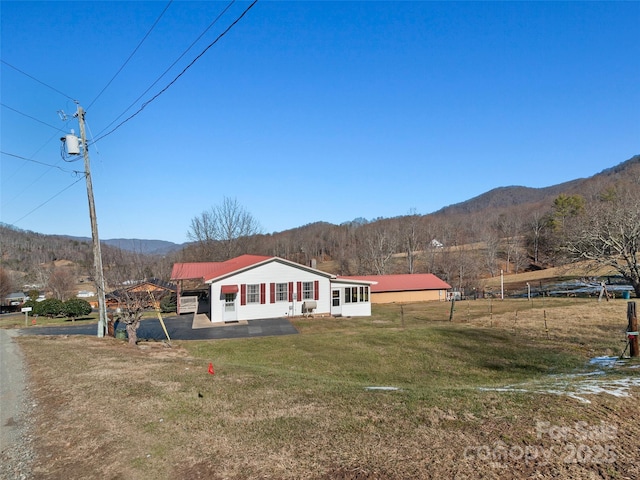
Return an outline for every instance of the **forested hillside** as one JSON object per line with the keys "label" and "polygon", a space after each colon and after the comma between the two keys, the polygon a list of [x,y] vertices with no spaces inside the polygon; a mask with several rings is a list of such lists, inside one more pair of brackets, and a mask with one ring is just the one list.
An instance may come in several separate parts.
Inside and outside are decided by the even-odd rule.
{"label": "forested hillside", "polygon": [[[583,215],[602,199],[613,199],[620,186],[640,185],[640,155],[589,178],[576,180],[547,188],[508,187],[498,188],[460,204],[446,207],[430,215],[409,215],[393,218],[359,219],[339,225],[320,222],[273,234],[263,234],[216,240],[203,237],[183,246],[181,250],[163,255],[148,255],[104,245],[102,249],[105,274],[112,284],[125,279],[159,278],[168,280],[173,261],[223,261],[231,256],[247,253],[277,256],[309,265],[314,260],[318,267],[332,273],[347,275],[427,272],[436,274],[456,288],[475,288],[487,277],[498,275],[501,270],[510,273],[557,264],[566,260],[566,244],[569,226],[587,222],[589,218]],[[91,276],[93,262],[90,243],[66,237],[43,235],[0,224],[2,268],[20,282],[41,283],[55,267],[55,261],[66,260],[74,265],[76,276]],[[118,240],[124,245],[135,245],[136,240]]]}
{"label": "forested hillside", "polygon": [[[79,283],[92,280],[93,275],[93,255],[90,241],[55,235],[45,235],[19,229],[0,223],[0,266],[7,277],[2,286],[2,292],[25,289],[31,286],[38,289],[45,288],[51,275],[55,272],[64,271],[74,278]],[[168,277],[170,272],[170,260],[160,256],[146,255],[119,249],[103,243],[101,247],[105,274],[118,272],[118,277],[125,279],[137,278]]]}
{"label": "forested hillside", "polygon": [[[306,264],[315,259],[323,270],[338,274],[372,274],[424,272],[435,273],[457,288],[473,288],[484,278],[497,275],[502,271],[512,273],[531,268],[537,269],[571,260],[566,249],[569,227],[575,228],[587,221],[590,207],[607,198],[613,205],[614,192],[640,180],[640,155],[589,178],[581,179],[542,189],[532,189],[524,187],[508,187],[497,189],[458,205],[452,206],[428,215],[410,215],[369,221],[362,219],[338,225],[316,223],[271,235],[258,235],[237,239],[237,254],[247,252],[279,256]],[[187,261],[222,260],[226,258],[222,244],[203,238],[182,250],[181,257]]]}

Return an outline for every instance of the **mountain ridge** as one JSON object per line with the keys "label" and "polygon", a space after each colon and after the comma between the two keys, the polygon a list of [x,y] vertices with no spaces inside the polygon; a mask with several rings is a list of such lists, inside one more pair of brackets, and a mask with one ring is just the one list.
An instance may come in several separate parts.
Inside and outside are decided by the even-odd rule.
{"label": "mountain ridge", "polygon": [[[546,187],[535,188],[517,185],[497,187],[470,199],[444,207],[434,212],[420,215],[426,217],[433,216],[435,217],[460,214],[465,215],[478,213],[488,209],[498,209],[546,203],[551,204],[554,198],[561,194],[578,194],[589,188],[595,188],[622,175],[640,175],[640,155],[635,155],[629,159],[606,169],[589,177],[581,178]],[[180,250],[188,246],[188,242],[180,244],[169,241],[153,239],[118,238],[102,239],[100,243],[131,252],[149,255],[166,255]],[[37,235],[69,239],[75,241],[90,242],[92,238],[63,235],[48,235],[35,232],[25,232]],[[273,234],[300,231],[311,225],[325,224],[333,225],[327,222],[318,221],[281,232],[277,232]],[[20,229],[7,225],[0,225],[19,231]]]}
{"label": "mountain ridge", "polygon": [[589,177],[579,178],[551,186],[537,188],[522,186],[515,186],[497,187],[468,200],[444,207],[436,211],[432,215],[456,214],[465,214],[476,213],[488,208],[501,208],[517,206],[525,204],[535,204],[547,201],[556,197],[561,194],[578,194],[600,180],[604,180],[624,174],[634,174],[634,170],[638,170],[637,174],[640,175],[640,155],[636,155],[617,165],[605,169]]}

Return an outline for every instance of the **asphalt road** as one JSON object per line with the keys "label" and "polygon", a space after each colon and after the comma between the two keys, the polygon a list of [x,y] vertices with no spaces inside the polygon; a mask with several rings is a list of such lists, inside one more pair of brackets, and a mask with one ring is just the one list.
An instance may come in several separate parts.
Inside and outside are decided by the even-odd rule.
{"label": "asphalt road", "polygon": [[[244,324],[229,325],[192,329],[193,319],[193,314],[179,316],[169,317],[163,319],[171,340],[200,340],[238,338],[285,335],[296,334],[299,333],[287,318],[251,320]],[[82,324],[78,321],[75,325],[32,327],[18,330],[20,335],[88,335],[93,336],[97,335],[97,323]],[[158,319],[145,319],[141,321],[137,334],[140,340],[165,340],[166,338]],[[118,324],[117,329],[124,328],[124,324]]]}

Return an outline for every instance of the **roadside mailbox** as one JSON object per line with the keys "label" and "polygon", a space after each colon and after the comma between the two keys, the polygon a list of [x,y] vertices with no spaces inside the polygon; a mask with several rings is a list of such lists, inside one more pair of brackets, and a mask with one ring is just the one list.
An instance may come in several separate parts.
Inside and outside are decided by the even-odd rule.
{"label": "roadside mailbox", "polygon": [[25,327],[28,326],[28,314],[33,310],[32,307],[23,307],[22,309],[21,307],[21,312],[24,312],[25,314]]}

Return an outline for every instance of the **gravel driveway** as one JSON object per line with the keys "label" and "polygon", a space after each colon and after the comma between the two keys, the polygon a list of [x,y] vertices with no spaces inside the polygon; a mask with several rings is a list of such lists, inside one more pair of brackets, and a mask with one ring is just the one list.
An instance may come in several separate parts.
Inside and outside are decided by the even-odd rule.
{"label": "gravel driveway", "polygon": [[26,376],[20,349],[13,339],[19,333],[14,330],[0,329],[0,391],[0,478],[10,480],[30,478],[33,458],[32,439],[30,418],[27,414],[30,408],[35,407],[30,400],[26,386]]}

